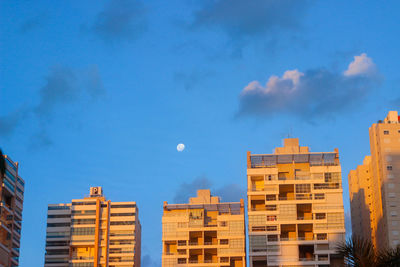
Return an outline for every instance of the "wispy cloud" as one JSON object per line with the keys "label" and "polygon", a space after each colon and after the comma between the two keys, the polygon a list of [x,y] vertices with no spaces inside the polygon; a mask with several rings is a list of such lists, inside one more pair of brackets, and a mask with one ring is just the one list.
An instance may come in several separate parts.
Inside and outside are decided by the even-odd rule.
{"label": "wispy cloud", "polygon": [[49,136],[47,136],[47,129],[50,120],[55,113],[62,111],[70,105],[85,100],[85,98],[96,99],[102,96],[105,92],[97,66],[94,65],[82,70],[74,69],[60,65],[52,67],[46,77],[44,85],[39,90],[39,101],[35,104],[29,105],[25,105],[18,109],[0,118],[0,136],[8,136],[12,135],[16,128],[25,120],[32,120],[39,128],[39,132],[35,134],[31,137],[31,143],[35,146],[49,146],[52,142]]}
{"label": "wispy cloud", "polygon": [[250,1],[242,0],[217,0],[213,1],[206,1],[204,5],[200,9],[195,12],[194,17],[193,27],[200,28],[213,28],[221,30],[227,34],[233,39],[240,39],[247,37],[265,35],[273,30],[277,31],[298,29],[311,1],[305,0],[299,0],[295,1],[287,0],[254,0]]}
{"label": "wispy cloud", "polygon": [[21,107],[21,108],[11,112],[6,115],[0,116],[0,136],[10,136],[15,130],[21,121],[29,114],[29,110],[25,107]]}
{"label": "wispy cloud", "polygon": [[200,189],[207,189],[211,188],[212,182],[205,177],[199,177],[188,183],[182,183],[179,187],[175,194],[174,199],[173,198],[174,203],[187,203],[190,197],[192,197],[196,196],[196,191]]}
{"label": "wispy cloud", "polygon": [[141,260],[141,266],[144,267],[157,267],[161,266],[161,264],[153,259],[149,254],[147,254],[143,256]]}
{"label": "wispy cloud", "polygon": [[215,190],[215,195],[221,197],[221,201],[228,202],[237,202],[241,199],[246,199],[246,192],[244,188],[243,187],[236,184],[230,184],[220,187]]}
{"label": "wispy cloud", "polygon": [[26,33],[31,31],[35,29],[40,27],[45,24],[48,18],[48,16],[46,13],[43,13],[36,15],[26,20],[20,25],[19,30],[22,33]]}
{"label": "wispy cloud", "polygon": [[75,74],[72,69],[61,65],[52,67],[51,71],[47,76],[45,85],[41,88],[39,92],[40,98],[38,105],[34,108],[34,112],[40,117],[43,116],[47,116],[51,115],[55,108],[59,107],[61,105],[70,103],[74,101],[78,96],[80,89],[77,85],[77,79]]}
{"label": "wispy cloud", "polygon": [[242,189],[239,185],[235,184],[229,184],[213,189],[213,184],[211,180],[205,177],[196,177],[193,181],[186,183],[182,183],[179,187],[175,194],[174,199],[173,198],[174,203],[187,203],[190,197],[196,197],[197,193],[197,190],[202,189],[211,189],[211,194],[220,197],[221,201],[228,202],[238,202],[241,198],[245,198],[246,194],[245,190]]}
{"label": "wispy cloud", "polygon": [[333,72],[323,68],[309,70],[302,72],[296,69],[286,71],[281,77],[275,76],[271,76],[264,86],[258,81],[252,81],[242,91],[240,97],[240,107],[237,116],[270,116],[279,113],[287,113],[309,119],[315,117],[327,115],[332,115],[337,112],[348,108],[355,107],[363,99],[367,96],[373,87],[377,85],[381,78],[376,66],[372,60],[365,53],[359,56],[355,56],[353,61],[349,64],[347,69],[342,73]]}
{"label": "wispy cloud", "polygon": [[203,82],[209,77],[214,75],[214,72],[207,70],[200,70],[194,69],[196,70],[188,71],[183,71],[175,72],[173,77],[175,81],[183,85],[184,89],[186,90],[190,90],[201,84]]}
{"label": "wispy cloud", "polygon": [[133,40],[138,38],[147,28],[146,10],[142,2],[138,0],[112,0],[107,2],[103,10],[97,16],[93,24],[89,29],[100,38],[108,42],[120,40]]}

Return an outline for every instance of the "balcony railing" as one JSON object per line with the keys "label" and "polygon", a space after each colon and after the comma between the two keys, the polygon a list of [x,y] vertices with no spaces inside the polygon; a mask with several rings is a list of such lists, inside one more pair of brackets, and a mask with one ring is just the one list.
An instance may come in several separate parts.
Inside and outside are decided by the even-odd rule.
{"label": "balcony railing", "polygon": [[93,260],[94,258],[95,257],[90,257],[76,256],[72,256],[72,260]]}
{"label": "balcony railing", "polygon": [[315,261],[315,256],[311,256],[313,257],[299,258],[299,261]]}
{"label": "balcony railing", "polygon": [[313,218],[313,216],[311,215],[309,216],[299,216],[298,215],[297,220],[312,220]]}

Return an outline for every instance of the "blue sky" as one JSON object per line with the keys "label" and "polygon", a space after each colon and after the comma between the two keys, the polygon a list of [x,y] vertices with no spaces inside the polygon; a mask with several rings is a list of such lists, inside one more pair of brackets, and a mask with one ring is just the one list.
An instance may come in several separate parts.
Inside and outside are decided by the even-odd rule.
{"label": "blue sky", "polygon": [[[43,266],[47,204],[67,202],[88,193],[89,186],[103,186],[106,196],[113,201],[138,201],[142,226],[144,267],[159,265],[161,252],[161,218],[163,201],[181,201],[198,187],[209,186],[226,201],[243,197],[246,186],[246,150],[255,153],[270,153],[288,135],[300,138],[300,144],[309,146],[312,151],[330,151],[339,148],[343,172],[344,202],[348,210],[347,175],[369,152],[368,126],[385,117],[388,110],[399,109],[400,30],[398,26],[399,1],[277,1],[273,0],[163,1],[112,0],[108,1],[0,1],[0,145],[4,152],[20,163],[20,174],[26,180],[20,264],[24,266]],[[187,146],[183,152],[177,152],[176,145],[182,142]]]}

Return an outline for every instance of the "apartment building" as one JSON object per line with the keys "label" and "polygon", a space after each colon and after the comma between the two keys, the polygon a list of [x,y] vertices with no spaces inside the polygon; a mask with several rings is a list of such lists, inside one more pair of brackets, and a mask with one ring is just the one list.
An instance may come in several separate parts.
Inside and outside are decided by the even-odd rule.
{"label": "apartment building", "polygon": [[250,267],[282,266],[319,266],[343,266],[343,259],[337,255],[335,249],[338,242],[344,241],[345,237],[344,212],[342,192],[341,166],[339,160],[339,154],[337,149],[331,152],[310,152],[308,147],[299,146],[299,140],[295,138],[284,139],[284,146],[276,148],[273,154],[247,154],[248,206],[249,255]]}
{"label": "apartment building", "polygon": [[366,156],[363,162],[363,165],[358,166],[356,170],[351,170],[348,177],[350,196],[351,210],[352,234],[359,237],[365,237],[363,238],[374,240],[375,236],[374,216],[375,212],[374,213],[375,206],[373,202],[373,191],[372,193],[373,184],[372,175],[371,156]]}
{"label": "apartment building", "polygon": [[1,202],[0,205],[0,266],[10,267],[15,267],[19,265],[20,245],[22,216],[24,193],[24,189],[25,181],[18,175],[19,164],[11,160],[9,156],[5,155],[4,157],[6,165],[6,168],[4,177],[0,177],[2,185],[0,189]]}
{"label": "apartment building", "polygon": [[[351,203],[353,232],[366,238],[370,237],[377,250],[396,246],[400,244],[400,135],[400,118],[397,111],[390,111],[385,119],[373,124],[369,129],[371,155],[366,157],[363,164],[359,166],[349,174],[349,184]],[[360,227],[370,229],[360,232]],[[360,213],[365,214],[360,218]]]}
{"label": "apartment building", "polygon": [[71,203],[63,204],[52,204],[48,206],[46,241],[45,267],[140,267],[141,247],[141,226],[139,221],[137,204],[134,202],[112,202],[104,197],[101,187],[90,187],[90,195],[81,199],[74,199]]}
{"label": "apartment building", "polygon": [[244,202],[242,199],[238,202],[220,202],[220,198],[210,194],[210,190],[197,190],[197,197],[190,198],[188,204],[169,204],[164,201],[162,224],[163,233],[162,238],[163,245],[162,264],[163,267],[183,266],[197,266],[202,267],[207,266],[224,267],[222,266],[239,267],[246,267],[246,248]]}

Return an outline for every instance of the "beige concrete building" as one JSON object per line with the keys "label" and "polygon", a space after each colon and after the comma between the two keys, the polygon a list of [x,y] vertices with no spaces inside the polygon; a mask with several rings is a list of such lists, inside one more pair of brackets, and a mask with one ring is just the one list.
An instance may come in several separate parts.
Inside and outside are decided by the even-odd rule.
{"label": "beige concrete building", "polygon": [[246,258],[244,201],[229,203],[221,203],[219,197],[211,196],[210,190],[198,190],[197,197],[191,198],[188,204],[169,204],[165,201],[162,222],[163,230],[162,243],[163,241],[162,267],[185,266],[194,266],[203,267],[210,266],[221,267],[225,266],[236,267],[246,267]]}
{"label": "beige concrete building", "polygon": [[46,244],[45,267],[140,267],[141,247],[141,227],[138,215],[138,209],[135,202],[112,202],[104,197],[102,191],[102,187],[90,187],[90,195],[82,199],[74,199],[71,203],[65,204],[52,204],[48,206],[47,230],[46,235]]}
{"label": "beige concrete building", "polygon": [[[400,244],[400,139],[400,118],[397,111],[390,111],[385,119],[374,124],[369,128],[371,156],[367,156],[363,164],[349,174],[349,184],[352,214],[352,224],[353,232],[367,238],[371,238],[376,248],[379,249],[396,246]],[[360,231],[360,226],[364,231]]]}
{"label": "beige concrete building", "polygon": [[1,196],[0,211],[0,267],[15,267],[19,265],[20,247],[21,229],[24,192],[25,181],[18,175],[19,164],[11,160],[11,158],[6,155],[5,156],[6,169],[4,177],[0,177],[1,181],[0,196]]}
{"label": "beige concrete building", "polygon": [[276,148],[274,154],[252,154],[248,152],[247,158],[248,202],[249,257],[250,267],[281,266],[320,266],[343,266],[343,260],[336,254],[335,249],[338,242],[342,242],[345,237],[344,212],[342,193],[341,169],[338,150],[336,149],[332,152],[310,152],[308,147],[299,146],[299,139],[284,139],[284,146]]}
{"label": "beige concrete building", "polygon": [[364,160],[363,165],[358,166],[356,170],[351,170],[348,177],[350,194],[352,226],[352,234],[358,236],[362,236],[369,239],[370,238],[374,239],[375,231],[373,217],[374,212],[370,212],[376,207],[373,205],[372,188],[372,179],[371,160],[371,156],[366,156]]}

